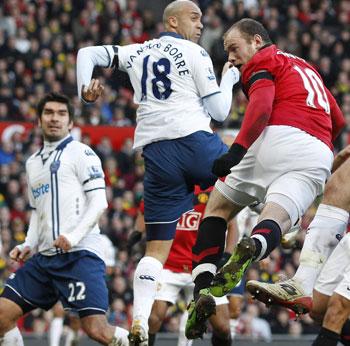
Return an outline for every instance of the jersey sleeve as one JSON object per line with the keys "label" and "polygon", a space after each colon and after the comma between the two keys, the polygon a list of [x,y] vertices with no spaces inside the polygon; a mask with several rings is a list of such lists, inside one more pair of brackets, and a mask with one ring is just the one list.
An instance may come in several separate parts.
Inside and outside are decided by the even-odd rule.
{"label": "jersey sleeve", "polygon": [[128,71],[128,66],[132,66],[130,64],[130,57],[132,56],[136,56],[137,54],[137,48],[141,45],[137,44],[129,44],[131,45],[119,46],[113,46],[116,51],[117,49],[118,57],[118,64],[116,67],[120,70],[126,72]]}
{"label": "jersey sleeve", "polygon": [[220,92],[220,90],[215,75],[212,61],[208,53],[202,48],[198,46],[198,48],[193,50],[192,59],[192,65],[191,67],[192,71],[192,75],[200,96],[203,98],[211,95]]}
{"label": "jersey sleeve", "polygon": [[27,193],[29,205],[31,209],[36,209],[36,205],[32,190],[31,184],[30,184],[28,168],[28,162],[26,165],[26,177],[28,189]]}
{"label": "jersey sleeve", "polygon": [[79,148],[80,152],[79,160],[77,162],[77,171],[78,179],[82,185],[85,192],[87,192],[98,189],[105,189],[105,184],[104,175],[102,167],[101,161],[95,152],[91,148],[84,146]]}

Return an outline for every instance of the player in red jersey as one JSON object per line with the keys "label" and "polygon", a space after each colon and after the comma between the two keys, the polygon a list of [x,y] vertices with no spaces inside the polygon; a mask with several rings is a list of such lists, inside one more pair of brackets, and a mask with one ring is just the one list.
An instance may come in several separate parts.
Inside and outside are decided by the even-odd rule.
{"label": "player in red jersey", "polygon": [[[167,260],[164,265],[158,284],[155,300],[149,320],[149,345],[152,346],[155,341],[155,335],[159,330],[169,307],[175,303],[183,289],[187,303],[193,298],[193,285],[191,273],[192,269],[192,248],[196,240],[200,221],[203,216],[210,192],[212,188],[203,191],[197,186],[195,190],[194,210],[183,214],[177,225],[175,237]],[[212,344],[220,346],[231,345],[230,320],[228,301],[226,297],[215,298],[216,308],[216,314],[209,318],[213,328],[212,340]],[[135,226],[138,229],[132,233],[127,241],[129,250],[141,238],[145,228],[142,222],[143,208],[143,203],[141,202],[138,217]],[[184,335],[184,330],[186,319],[186,315],[185,318],[181,318],[178,346],[188,346],[192,344]],[[233,228],[229,228],[228,237],[236,230]]]}
{"label": "player in red jersey", "polygon": [[[318,72],[303,59],[279,50],[271,41],[265,28],[257,21],[250,19],[242,19],[233,25],[224,35],[224,45],[229,57],[229,61],[241,70],[243,89],[249,100],[242,125],[238,135],[228,152],[214,162],[213,171],[218,177],[226,176],[225,182],[218,180],[210,197],[203,221],[200,226],[197,240],[193,249],[194,257],[193,277],[195,282],[195,302],[189,307],[189,317],[186,328],[186,334],[193,338],[200,337],[203,323],[208,315],[207,307],[213,302],[210,293],[216,296],[224,295],[237,284],[252,261],[265,258],[280,242],[282,235],[290,229],[304,213],[316,197],[322,193],[326,179],[329,177],[333,159],[332,142],[337,136],[345,123],[342,113],[334,98],[325,86]],[[265,203],[257,224],[253,229],[251,237],[243,239],[236,247],[230,259],[224,267],[216,274],[216,263],[223,250],[227,222],[245,206],[257,201]]]}

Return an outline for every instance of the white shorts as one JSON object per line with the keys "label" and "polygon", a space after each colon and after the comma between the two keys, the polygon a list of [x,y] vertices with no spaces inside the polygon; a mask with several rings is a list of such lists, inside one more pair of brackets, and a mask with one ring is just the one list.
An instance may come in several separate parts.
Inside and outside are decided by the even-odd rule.
{"label": "white shorts", "polygon": [[218,180],[215,186],[225,197],[234,203],[243,206],[249,205],[255,201],[264,202],[275,202],[282,206],[289,214],[293,222],[302,216],[317,196],[323,192],[325,181],[330,176],[330,172],[333,161],[333,153],[327,145],[313,136],[297,128],[286,126],[268,126],[253,144],[239,164],[231,169],[231,173],[226,178],[224,182]]}
{"label": "white shorts", "polygon": [[[167,269],[163,269],[158,284],[155,299],[156,300],[166,301],[172,303],[170,304],[175,304],[179,297],[181,290],[184,290],[186,302],[189,303],[193,297],[194,284],[192,280],[192,275],[188,273],[179,273],[173,272]],[[216,305],[229,304],[226,296],[218,298],[214,297]]]}
{"label": "white shorts", "polygon": [[318,278],[315,286],[315,290],[325,295],[330,296],[335,292],[344,297],[350,300],[350,235],[348,232],[343,238],[331,254],[323,268]]}

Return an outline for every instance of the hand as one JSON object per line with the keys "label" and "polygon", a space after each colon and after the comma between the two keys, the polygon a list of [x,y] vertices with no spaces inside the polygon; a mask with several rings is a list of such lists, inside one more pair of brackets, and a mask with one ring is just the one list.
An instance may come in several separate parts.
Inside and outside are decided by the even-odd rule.
{"label": "hand", "polygon": [[98,98],[103,93],[104,87],[101,83],[100,85],[100,81],[96,79],[92,79],[88,87],[84,85],[82,87],[82,95],[81,95],[84,101],[89,102],[95,102]]}
{"label": "hand", "polygon": [[224,154],[213,162],[212,173],[219,177],[223,177],[228,175],[231,171],[231,168],[239,163],[247,152],[247,149],[245,148],[241,145],[237,143],[233,143],[231,147],[228,152]]}
{"label": "hand", "polygon": [[54,246],[63,250],[64,251],[69,251],[72,247],[72,246],[68,239],[63,235],[59,235],[59,237],[54,241],[53,246]]}
{"label": "hand", "polygon": [[232,63],[228,61],[228,62],[225,63],[222,70],[222,77],[232,66],[233,68],[233,64]]}
{"label": "hand", "polygon": [[32,251],[30,247],[28,246],[24,246],[22,249],[21,246],[16,246],[15,248],[10,251],[9,255],[11,259],[18,262],[21,261],[25,261],[32,255]]}
{"label": "hand", "polygon": [[236,84],[240,79],[240,72],[237,67],[236,67],[230,62],[226,62],[223,68],[222,72],[222,76],[223,76],[228,72],[232,73],[234,76],[234,84]]}

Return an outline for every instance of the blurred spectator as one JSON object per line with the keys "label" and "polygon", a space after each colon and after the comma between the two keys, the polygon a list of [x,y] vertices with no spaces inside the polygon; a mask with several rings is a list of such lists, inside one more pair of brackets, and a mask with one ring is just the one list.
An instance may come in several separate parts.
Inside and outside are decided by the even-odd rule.
{"label": "blurred spectator", "polygon": [[[12,0],[1,2],[0,11],[0,121],[26,121],[36,123],[35,105],[48,89],[61,90],[73,99],[77,124],[106,124],[118,127],[133,126],[136,120],[136,108],[128,79],[119,71],[95,69],[95,76],[102,79],[106,87],[104,97],[95,105],[81,104],[76,94],[75,60],[77,50],[83,46],[101,44],[124,44],[143,41],[157,36],[163,29],[162,23],[156,20],[155,12],[150,7],[140,12],[137,0],[75,1],[69,0],[35,1]],[[227,58],[222,43],[222,35],[234,22],[247,15],[262,22],[268,29],[273,40],[283,49],[311,61],[339,102],[350,127],[350,2],[346,0],[296,1],[255,0],[233,1],[198,0],[203,12],[204,27],[201,42],[211,55],[216,71],[220,71]],[[101,138],[95,149],[102,161],[106,178],[109,209],[101,218],[101,230],[109,236],[117,250],[117,259],[114,272],[108,283],[111,296],[111,310],[110,321],[118,323],[127,328],[132,311],[132,279],[135,266],[143,250],[142,243],[136,247],[130,256],[125,250],[126,240],[132,229],[138,204],[142,197],[144,168],[141,153],[132,151],[132,141],[127,139],[117,153],[113,148],[110,138]],[[13,268],[7,257],[9,249],[23,240],[29,218],[26,181],[23,172],[24,161],[41,147],[40,130],[34,129],[27,138],[19,131],[1,143],[0,150],[0,285]],[[316,328],[308,316],[302,317],[301,322],[293,322],[286,310],[278,310],[275,315],[245,297],[245,311],[241,319],[241,332],[255,339],[271,340],[269,321],[273,333],[287,333],[296,337],[302,333],[314,333]],[[300,251],[307,227],[313,218],[316,209],[311,207],[303,218],[302,229],[295,248],[287,251],[277,249],[260,266],[254,265],[247,273],[248,279],[258,279],[273,282],[280,279],[278,273],[291,277],[298,265]],[[236,90],[230,115],[224,123],[217,126],[239,128],[247,103],[244,93]],[[45,332],[51,315],[37,311],[26,318],[24,326],[27,331]],[[166,320],[163,330],[177,331],[179,316],[175,310]],[[83,135],[81,140],[91,146],[89,136]],[[340,148],[345,142],[338,141],[336,148]]]}

